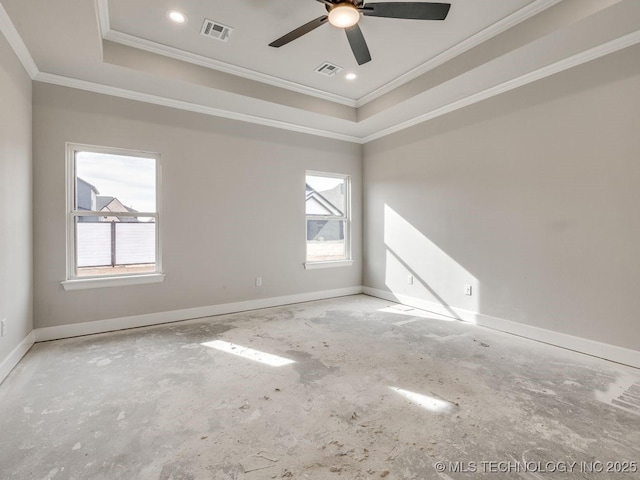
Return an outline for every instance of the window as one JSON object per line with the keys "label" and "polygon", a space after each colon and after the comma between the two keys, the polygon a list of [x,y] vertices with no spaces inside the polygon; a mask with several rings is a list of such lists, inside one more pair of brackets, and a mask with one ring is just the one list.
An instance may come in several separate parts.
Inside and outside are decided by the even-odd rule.
{"label": "window", "polygon": [[158,207],[160,168],[158,154],[107,148],[67,144],[67,202],[68,206],[67,225],[67,280],[62,284],[68,289],[162,281],[160,256]]}
{"label": "window", "polygon": [[305,204],[306,212],[306,268],[313,268],[319,266],[350,265],[350,218],[349,214],[350,206],[350,187],[349,176],[335,174],[312,172],[307,172]]}

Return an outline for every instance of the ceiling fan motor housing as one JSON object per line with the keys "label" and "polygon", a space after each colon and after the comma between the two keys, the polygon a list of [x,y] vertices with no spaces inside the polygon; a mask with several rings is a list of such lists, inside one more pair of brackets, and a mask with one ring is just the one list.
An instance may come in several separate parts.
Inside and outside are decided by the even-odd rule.
{"label": "ceiling fan motor housing", "polygon": [[357,8],[359,8],[363,6],[365,2],[362,0],[341,0],[333,1],[329,0],[331,1],[324,2],[327,10],[330,11],[334,8],[339,5],[346,4],[350,4]]}

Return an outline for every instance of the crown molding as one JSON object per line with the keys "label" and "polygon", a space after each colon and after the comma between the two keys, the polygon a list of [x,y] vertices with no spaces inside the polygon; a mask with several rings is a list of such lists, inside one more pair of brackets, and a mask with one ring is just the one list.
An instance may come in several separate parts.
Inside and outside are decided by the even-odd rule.
{"label": "crown molding", "polygon": [[509,91],[590,61],[640,43],[640,29],[624,36],[500,84],[460,99],[405,121],[362,137],[342,134],[248,114],[240,113],[144,93],[47,73],[39,72],[33,80],[47,83],[159,105],[219,117],[246,122],[358,144],[365,144],[473,104]]}
{"label": "crown molding", "polygon": [[262,83],[318,98],[351,107],[356,107],[356,100],[297,83],[242,67],[217,60],[201,55],[189,52],[115,30],[111,29],[109,17],[108,0],[96,0],[98,19],[102,33],[104,39],[127,46],[197,65]]}
{"label": "crown molding", "polygon": [[[365,144],[378,139],[500,94],[631,46],[640,43],[640,29],[628,34],[585,51],[497,85],[442,106],[386,128],[381,129],[364,136],[348,135],[328,130],[314,128],[250,114],[236,112],[116,87],[39,71],[24,42],[17,31],[6,11],[0,2],[0,31],[5,37],[26,71],[33,80],[77,89],[184,110],[229,119],[359,144]],[[534,4],[541,10],[560,0],[540,0]],[[107,0],[95,0],[99,8]],[[510,19],[514,24],[521,20]]]}
{"label": "crown molding", "polygon": [[518,24],[557,4],[563,0],[537,0],[517,11],[445,51],[366,95],[356,100],[355,105],[358,108],[415,79],[433,69],[509,29]]}
{"label": "crown molding", "polygon": [[364,144],[454,111],[536,81],[574,67],[588,62],[631,46],[640,43],[640,30],[631,33],[567,58],[479,92],[458,100],[406,121],[364,137],[361,142]]}
{"label": "crown molding", "polygon": [[[104,32],[108,31],[109,27],[108,18],[109,18],[108,9],[108,0],[104,2],[100,0],[94,0],[95,4],[95,17],[96,23],[98,27],[98,41],[100,52],[100,58],[104,59],[104,44],[103,40],[104,36]],[[107,19],[106,21],[103,19]]]}
{"label": "crown molding", "polygon": [[352,107],[358,108],[401,86],[478,45],[558,3],[563,0],[536,0],[487,28],[404,74],[389,82],[370,93],[356,100],[286,80],[249,69],[213,59],[111,29],[109,17],[108,0],[96,0],[98,19],[102,33],[104,39],[145,51],[161,55],[267,84]]}
{"label": "crown molding", "polygon": [[354,143],[362,143],[362,138],[295,124],[250,114],[240,113],[222,109],[140,92],[58,75],[44,72],[39,72],[33,80],[37,81],[102,94],[163,106],[199,113],[207,115],[245,122],[328,138]]}
{"label": "crown molding", "polygon": [[355,100],[269,75],[193,53],[113,30],[110,30],[103,34],[103,39],[127,46],[211,69],[295,92],[355,108],[356,104]]}
{"label": "crown molding", "polygon": [[109,9],[108,4],[108,0],[95,0],[96,4],[96,13],[101,37],[103,38],[106,33],[110,31]]}
{"label": "crown molding", "polygon": [[33,79],[39,71],[37,66],[30,54],[26,46],[2,4],[0,2],[0,31],[5,37],[29,76]]}

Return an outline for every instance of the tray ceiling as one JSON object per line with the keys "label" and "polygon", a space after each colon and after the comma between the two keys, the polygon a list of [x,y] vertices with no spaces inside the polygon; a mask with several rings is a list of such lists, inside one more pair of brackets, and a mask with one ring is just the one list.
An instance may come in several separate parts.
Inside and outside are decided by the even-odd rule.
{"label": "tray ceiling", "polygon": [[[277,50],[267,44],[300,25],[323,14],[323,5],[315,0],[57,0],[53,3],[31,0],[0,0],[0,29],[34,80],[311,134],[360,143],[364,143],[619,50],[640,43],[640,0],[450,0],[452,7],[446,21],[418,21],[365,17],[360,22],[374,60],[360,67],[356,64],[343,32],[328,24]],[[199,35],[205,17],[235,29],[227,43]],[[325,61],[344,68],[336,77],[326,77],[313,71]],[[169,23],[166,12],[177,8],[189,18],[185,25]],[[343,75],[356,72],[358,79],[349,82]]]}

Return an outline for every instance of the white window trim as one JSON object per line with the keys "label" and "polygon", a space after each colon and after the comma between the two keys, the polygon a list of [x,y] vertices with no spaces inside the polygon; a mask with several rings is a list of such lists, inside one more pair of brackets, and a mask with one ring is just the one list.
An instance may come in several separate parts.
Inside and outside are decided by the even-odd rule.
{"label": "white window trim", "polygon": [[157,283],[163,282],[165,275],[160,273],[154,273],[150,274],[124,275],[97,277],[90,277],[78,278],[71,280],[62,281],[63,288],[67,291],[98,288],[123,286],[144,284]]}
{"label": "white window trim", "polygon": [[306,270],[320,269],[327,268],[344,267],[353,265],[353,260],[336,260],[332,261],[327,261],[307,262],[303,263]]}
{"label": "white window trim", "polygon": [[[73,143],[67,142],[66,147],[66,279],[60,283],[65,290],[73,290],[154,283],[162,282],[165,276],[162,269],[161,220],[162,215],[161,206],[162,172],[161,157],[159,153],[136,150]],[[76,273],[75,246],[75,217],[84,215],[75,211],[76,180],[75,165],[75,155],[77,151],[128,156],[133,157],[150,158],[155,160],[156,184],[156,212],[141,212],[134,214],[122,213],[122,216],[145,216],[155,218],[156,230],[156,271],[137,274],[128,274],[78,277]]]}
{"label": "white window trim", "polygon": [[[341,267],[351,266],[353,264],[351,248],[351,176],[347,174],[341,174],[308,170],[305,173],[305,187],[306,185],[306,176],[318,176],[345,180],[345,213],[344,217],[330,216],[309,216],[305,214],[305,221],[304,225],[305,237],[305,261],[303,264],[306,270]],[[310,220],[341,220],[345,221],[345,259],[341,260],[307,261],[307,221]]]}

